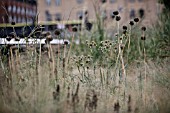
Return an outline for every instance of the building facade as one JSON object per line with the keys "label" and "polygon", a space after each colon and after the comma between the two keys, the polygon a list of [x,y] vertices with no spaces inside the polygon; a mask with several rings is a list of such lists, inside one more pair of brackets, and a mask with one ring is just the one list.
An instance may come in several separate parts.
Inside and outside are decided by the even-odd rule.
{"label": "building facade", "polygon": [[119,11],[122,18],[121,22],[125,22],[136,17],[138,17],[142,19],[144,24],[147,24],[152,22],[156,20],[157,15],[160,11],[159,6],[157,2],[157,0],[38,0],[38,12],[39,16],[38,17],[39,22],[53,21],[68,20],[78,20],[80,16],[84,14],[84,12],[88,12],[88,15],[89,19],[95,20],[96,18],[96,13],[97,13],[104,18],[107,19],[107,22],[112,21],[112,12],[117,10]]}
{"label": "building facade", "polygon": [[28,23],[32,23],[35,19],[37,12],[37,4],[36,0],[1,0],[0,3],[0,23],[9,23],[13,21],[17,23],[23,23],[27,22]]}

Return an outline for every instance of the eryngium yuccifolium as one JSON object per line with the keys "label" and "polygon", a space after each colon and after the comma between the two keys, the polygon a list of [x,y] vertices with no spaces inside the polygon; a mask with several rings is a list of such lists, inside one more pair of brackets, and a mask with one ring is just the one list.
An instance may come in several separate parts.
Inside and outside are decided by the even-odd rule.
{"label": "eryngium yuccifolium", "polygon": [[76,26],[73,26],[72,29],[73,32],[77,32],[78,30]]}
{"label": "eryngium yuccifolium", "polygon": [[68,45],[69,42],[68,41],[64,41],[64,44],[67,45]]}
{"label": "eryngium yuccifolium", "polygon": [[15,25],[15,21],[13,21],[12,20],[11,25]]}
{"label": "eryngium yuccifolium", "polygon": [[114,11],[113,14],[114,15],[119,15],[119,12],[118,11]]}
{"label": "eryngium yuccifolium", "polygon": [[83,18],[83,16],[81,14],[79,17],[79,20],[82,20]]}
{"label": "eryngium yuccifolium", "polygon": [[146,31],[146,27],[144,25],[141,29],[142,31]]}
{"label": "eryngium yuccifolium", "polygon": [[134,18],[135,23],[136,22],[139,22],[139,18]]}
{"label": "eryngium yuccifolium", "polygon": [[132,26],[135,24],[133,23],[135,22],[131,21],[128,23]]}
{"label": "eryngium yuccifolium", "polygon": [[58,36],[60,35],[60,30],[56,29],[54,32],[55,35]]}
{"label": "eryngium yuccifolium", "polygon": [[121,17],[120,16],[116,16],[116,21],[120,21],[121,19]]}
{"label": "eryngium yuccifolium", "polygon": [[6,39],[8,41],[9,41],[13,38],[8,36],[7,36]]}
{"label": "eryngium yuccifolium", "polygon": [[127,26],[123,26],[123,30],[127,30]]}

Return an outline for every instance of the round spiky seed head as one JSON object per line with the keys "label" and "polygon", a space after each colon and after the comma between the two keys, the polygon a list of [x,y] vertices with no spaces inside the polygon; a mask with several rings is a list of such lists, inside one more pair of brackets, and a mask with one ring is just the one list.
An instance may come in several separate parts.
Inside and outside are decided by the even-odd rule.
{"label": "round spiky seed head", "polygon": [[60,35],[60,30],[56,29],[54,32],[55,35],[58,36]]}
{"label": "round spiky seed head", "polygon": [[116,16],[116,21],[120,21],[121,19],[121,17],[120,16]]}
{"label": "round spiky seed head", "polygon": [[134,20],[136,23],[139,22],[139,18],[134,18]]}
{"label": "round spiky seed head", "polygon": [[132,26],[135,24],[133,23],[135,22],[131,21],[128,23]]}
{"label": "round spiky seed head", "polygon": [[123,26],[123,30],[127,30],[127,26]]}
{"label": "round spiky seed head", "polygon": [[84,13],[86,16],[88,13],[87,9]]}
{"label": "round spiky seed head", "polygon": [[114,15],[119,15],[119,12],[118,11],[114,11],[113,14]]}
{"label": "round spiky seed head", "polygon": [[115,15],[112,14],[111,17],[113,20],[115,17]]}
{"label": "round spiky seed head", "polygon": [[141,29],[142,31],[146,31],[146,27],[144,25]]}
{"label": "round spiky seed head", "polygon": [[73,26],[72,29],[73,32],[77,32],[78,30],[76,26]]}
{"label": "round spiky seed head", "polygon": [[79,20],[82,20],[83,18],[83,16],[81,14],[79,17]]}
{"label": "round spiky seed head", "polygon": [[142,35],[141,40],[146,40],[146,38],[147,37],[143,36]]}
{"label": "round spiky seed head", "polygon": [[7,41],[10,41],[12,38],[8,36],[6,38]]}
{"label": "round spiky seed head", "polygon": [[14,20],[13,22],[12,20],[11,25],[15,25],[16,24]]}
{"label": "round spiky seed head", "polygon": [[64,41],[64,45],[68,45],[68,41]]}

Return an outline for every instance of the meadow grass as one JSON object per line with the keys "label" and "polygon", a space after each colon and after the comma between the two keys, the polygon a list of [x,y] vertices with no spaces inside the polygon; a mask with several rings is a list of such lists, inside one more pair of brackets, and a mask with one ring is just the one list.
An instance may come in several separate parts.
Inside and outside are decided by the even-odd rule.
{"label": "meadow grass", "polygon": [[[5,113],[86,113],[90,112],[95,113],[169,113],[170,102],[168,100],[170,97],[170,66],[169,57],[155,59],[153,51],[153,46],[155,47],[152,42],[152,35],[147,32],[145,27],[140,26],[137,19],[134,19],[133,24],[124,26],[122,30],[119,21],[120,17],[116,14],[116,20],[117,26],[116,35],[108,38],[105,34],[106,31],[102,25],[103,20],[98,19],[91,32],[84,28],[80,31],[75,29],[75,31],[71,37],[69,45],[67,41],[62,45],[58,45],[55,47],[50,44],[50,41],[54,38],[50,31],[40,35],[46,38],[46,50],[42,51],[41,47],[37,49],[36,45],[32,46],[32,47],[28,45],[24,53],[20,53],[18,48],[14,50],[15,49],[9,48],[9,55],[0,55],[0,61],[1,65],[0,72],[0,86],[1,90],[0,103],[0,112]],[[82,40],[79,44],[75,44],[75,40],[80,39]],[[57,33],[57,38],[61,36]],[[34,30],[33,32],[30,34],[34,34]]]}

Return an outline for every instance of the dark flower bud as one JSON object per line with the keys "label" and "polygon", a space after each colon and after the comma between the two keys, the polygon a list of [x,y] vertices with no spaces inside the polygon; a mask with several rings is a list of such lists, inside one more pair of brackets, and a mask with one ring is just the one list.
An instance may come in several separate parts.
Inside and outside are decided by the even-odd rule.
{"label": "dark flower bud", "polygon": [[8,36],[6,38],[7,41],[10,41],[12,38]]}
{"label": "dark flower bud", "polygon": [[141,29],[142,31],[146,31],[146,27],[144,25]]}
{"label": "dark flower bud", "polygon": [[87,15],[88,13],[87,9],[84,14]]}
{"label": "dark flower bud", "polygon": [[74,26],[73,28],[72,26],[72,31],[75,32],[79,31],[78,30],[76,26]]}
{"label": "dark flower bud", "polygon": [[113,14],[114,15],[118,15],[120,13],[118,11],[114,11]]}
{"label": "dark flower bud", "polygon": [[105,0],[101,0],[102,3],[105,3],[107,1]]}
{"label": "dark flower bud", "polygon": [[135,23],[136,22],[139,22],[139,18],[134,18]]}
{"label": "dark flower bud", "polygon": [[56,29],[54,32],[55,35],[58,36],[60,35],[60,30]]}
{"label": "dark flower bud", "polygon": [[134,22],[132,21],[131,20],[129,24],[132,26],[134,25]]}
{"label": "dark flower bud", "polygon": [[121,19],[121,17],[120,16],[116,16],[116,21],[120,21]]}
{"label": "dark flower bud", "polygon": [[68,41],[64,41],[64,45],[68,45],[69,42]]}
{"label": "dark flower bud", "polygon": [[81,14],[79,17],[79,20],[82,20],[83,18],[83,16]]}
{"label": "dark flower bud", "polygon": [[127,26],[123,26],[123,30],[127,30]]}
{"label": "dark flower bud", "polygon": [[143,36],[142,35],[141,40],[146,40],[146,38],[147,37]]}
{"label": "dark flower bud", "polygon": [[115,17],[115,15],[112,14],[111,17],[113,20]]}
{"label": "dark flower bud", "polygon": [[12,20],[11,25],[15,25],[15,21],[13,21]]}

